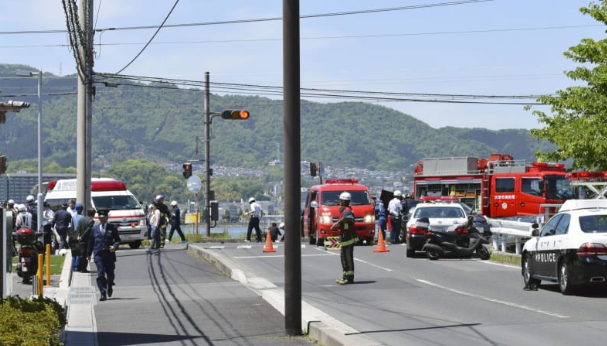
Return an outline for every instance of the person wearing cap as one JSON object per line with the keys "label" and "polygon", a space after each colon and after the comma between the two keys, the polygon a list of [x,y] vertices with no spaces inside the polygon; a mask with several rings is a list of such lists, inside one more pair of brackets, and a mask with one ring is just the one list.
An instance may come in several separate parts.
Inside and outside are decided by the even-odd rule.
{"label": "person wearing cap", "polygon": [[400,224],[402,208],[401,200],[402,198],[402,194],[400,190],[396,190],[394,193],[394,198],[390,201],[388,205],[388,209],[390,220],[391,227],[390,232],[390,243],[395,244],[399,241],[399,235],[401,226]]}
{"label": "person wearing cap", "polygon": [[18,213],[16,219],[15,225],[16,229],[24,228],[28,228],[32,229],[32,214],[30,213],[25,205],[19,205],[18,208]]}
{"label": "person wearing cap", "polygon": [[355,218],[352,207],[350,206],[351,198],[351,193],[343,191],[339,197],[340,203],[340,207],[339,211],[340,215],[338,221],[331,226],[331,230],[339,230],[340,234],[339,238],[340,244],[340,254],[343,273],[341,278],[336,280],[336,283],[343,285],[354,283],[354,259],[353,255],[354,245],[359,241],[355,231]]}
{"label": "person wearing cap", "polygon": [[54,223],[54,213],[51,208],[49,203],[45,201],[43,205],[44,209],[42,216],[43,216],[44,246],[52,243],[52,236],[53,232],[52,228]]}
{"label": "person wearing cap", "polygon": [[27,210],[31,215],[31,224],[30,228],[33,230],[37,230],[38,229],[37,218],[37,204],[34,196],[29,194],[26,198],[26,206]]}
{"label": "person wearing cap", "polygon": [[182,231],[180,226],[181,224],[181,216],[180,209],[179,209],[177,201],[172,201],[170,205],[172,206],[171,221],[171,228],[169,232],[167,242],[171,243],[170,242],[173,235],[174,231],[178,231],[177,232],[181,238],[181,242],[184,243],[186,242],[186,239]]}
{"label": "person wearing cap", "polygon": [[164,195],[157,195],[154,201],[155,206],[160,213],[160,217],[158,221],[158,228],[160,232],[159,234],[160,238],[160,247],[163,248],[165,243],[166,229],[170,215],[169,207],[164,203]]}
{"label": "person wearing cap", "polygon": [[262,213],[262,209],[260,204],[256,202],[254,197],[249,198],[250,207],[250,211],[245,214],[251,215],[250,217],[247,230],[246,241],[249,242],[251,241],[251,233],[254,228],[256,232],[257,243],[260,243],[262,240],[261,230],[259,226],[260,220]]}
{"label": "person wearing cap", "polygon": [[65,202],[61,207],[55,214],[55,228],[60,237],[59,246],[60,250],[68,248],[67,239],[68,234],[68,230],[71,226],[72,216],[67,210],[68,205]]}
{"label": "person wearing cap", "polygon": [[109,209],[100,209],[97,211],[99,218],[99,224],[94,226],[88,244],[87,256],[89,261],[93,258],[97,271],[97,277],[96,282],[101,294],[99,301],[103,301],[112,296],[115,276],[115,270],[116,256],[115,251],[118,250],[121,240],[116,226],[108,222]]}

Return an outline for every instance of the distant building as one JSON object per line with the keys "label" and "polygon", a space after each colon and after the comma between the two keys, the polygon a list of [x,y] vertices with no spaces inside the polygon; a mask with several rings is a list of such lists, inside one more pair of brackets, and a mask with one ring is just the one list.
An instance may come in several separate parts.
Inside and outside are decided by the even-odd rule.
{"label": "distant building", "polygon": [[[0,175],[0,201],[6,201],[12,198],[17,203],[24,203],[27,196],[31,194],[37,195],[38,173],[16,173],[14,174],[6,174]],[[76,178],[76,174],[43,174],[42,178],[43,186],[47,183],[53,180],[64,179],[71,179]]]}

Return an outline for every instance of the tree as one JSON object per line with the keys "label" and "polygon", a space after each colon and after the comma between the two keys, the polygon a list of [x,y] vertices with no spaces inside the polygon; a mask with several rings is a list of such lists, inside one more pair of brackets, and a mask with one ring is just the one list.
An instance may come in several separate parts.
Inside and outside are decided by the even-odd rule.
{"label": "tree", "polygon": [[[574,86],[556,92],[556,96],[546,95],[541,96],[538,101],[551,107],[552,115],[536,110],[531,112],[538,117],[538,121],[546,124],[546,128],[530,130],[535,138],[548,140],[557,146],[556,150],[549,152],[539,152],[535,154],[540,158],[550,161],[561,161],[572,159],[572,169],[585,168],[591,170],[607,170],[607,134],[605,130],[607,126],[607,38],[597,41],[588,38],[583,40],[576,46],[570,47],[568,51],[564,52],[565,57],[582,65],[573,70],[565,72],[567,77],[584,85]],[[581,8],[580,12],[591,17],[607,25],[607,0],[603,0],[598,4],[591,3],[588,7]]]}

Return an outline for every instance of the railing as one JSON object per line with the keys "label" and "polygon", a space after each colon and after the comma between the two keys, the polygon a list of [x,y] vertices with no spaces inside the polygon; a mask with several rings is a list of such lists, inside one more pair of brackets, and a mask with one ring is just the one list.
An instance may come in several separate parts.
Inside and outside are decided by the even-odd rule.
{"label": "railing", "polygon": [[493,248],[499,250],[506,252],[509,244],[514,243],[516,254],[520,254],[523,242],[526,238],[530,238],[533,229],[532,224],[536,223],[540,226],[549,219],[554,213],[550,213],[550,209],[554,210],[554,208],[558,208],[563,204],[543,204],[539,207],[546,212],[543,214],[533,217],[533,216],[508,219],[489,219],[491,226],[491,231],[493,234]]}

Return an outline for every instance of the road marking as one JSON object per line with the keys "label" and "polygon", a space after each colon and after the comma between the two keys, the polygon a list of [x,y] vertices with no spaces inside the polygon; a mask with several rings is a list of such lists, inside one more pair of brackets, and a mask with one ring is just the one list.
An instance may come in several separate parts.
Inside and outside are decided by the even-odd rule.
{"label": "road marking", "polygon": [[517,304],[516,303],[499,300],[483,296],[461,291],[440,285],[425,280],[413,278],[417,281],[431,286],[458,294],[475,298],[478,298],[483,300],[500,304],[512,307],[530,311],[542,314],[559,318],[569,318],[571,317],[556,313],[540,310],[529,306]]}

